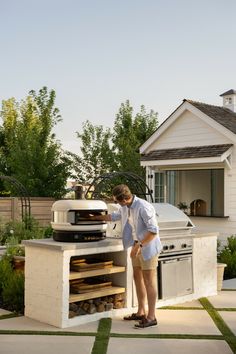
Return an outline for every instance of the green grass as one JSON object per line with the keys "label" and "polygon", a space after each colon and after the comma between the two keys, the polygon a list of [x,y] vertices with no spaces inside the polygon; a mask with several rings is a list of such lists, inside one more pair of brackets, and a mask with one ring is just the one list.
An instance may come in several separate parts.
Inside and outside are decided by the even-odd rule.
{"label": "green grass", "polygon": [[9,318],[20,317],[23,315],[19,315],[15,313],[8,313],[10,314],[5,314],[0,316],[0,320],[8,319]]}
{"label": "green grass", "polygon": [[222,334],[225,340],[228,344],[233,352],[234,353],[236,353],[236,338],[234,334],[224,321],[220,315],[207,298],[203,298],[199,300],[202,305],[211,317],[215,324]]}
{"label": "green grass", "polygon": [[109,341],[111,326],[112,322],[111,318],[105,318],[100,320],[97,333],[94,344],[92,350],[91,354],[106,354],[107,352],[108,345]]}

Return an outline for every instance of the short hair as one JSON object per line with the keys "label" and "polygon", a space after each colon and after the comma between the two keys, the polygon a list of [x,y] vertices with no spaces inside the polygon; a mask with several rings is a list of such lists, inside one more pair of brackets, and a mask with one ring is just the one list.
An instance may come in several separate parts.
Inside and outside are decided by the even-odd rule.
{"label": "short hair", "polygon": [[132,194],[128,186],[124,184],[121,184],[114,187],[112,192],[113,196],[118,200],[116,201],[121,201],[129,199],[132,197]]}

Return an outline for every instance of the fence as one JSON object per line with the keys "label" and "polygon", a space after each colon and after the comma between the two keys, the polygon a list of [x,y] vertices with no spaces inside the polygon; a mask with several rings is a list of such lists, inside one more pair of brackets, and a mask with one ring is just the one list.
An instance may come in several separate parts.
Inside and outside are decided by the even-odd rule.
{"label": "fence", "polygon": [[[55,199],[51,198],[30,197],[31,211],[31,215],[34,219],[38,221],[40,226],[49,226],[51,219],[51,209],[53,202],[54,204]],[[0,197],[0,220],[2,224],[11,220],[21,220],[21,202],[20,198],[14,197]]]}

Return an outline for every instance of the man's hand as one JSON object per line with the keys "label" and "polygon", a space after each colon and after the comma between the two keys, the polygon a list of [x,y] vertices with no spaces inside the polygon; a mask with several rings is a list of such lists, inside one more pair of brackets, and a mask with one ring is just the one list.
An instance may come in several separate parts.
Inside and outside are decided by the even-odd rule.
{"label": "man's hand", "polygon": [[133,258],[137,257],[140,253],[141,252],[140,247],[138,242],[134,244],[131,250],[130,257]]}

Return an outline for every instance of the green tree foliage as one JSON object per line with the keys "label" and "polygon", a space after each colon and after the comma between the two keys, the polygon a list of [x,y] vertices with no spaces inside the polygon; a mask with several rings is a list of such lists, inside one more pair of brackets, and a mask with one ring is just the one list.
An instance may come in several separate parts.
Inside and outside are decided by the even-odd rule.
{"label": "green tree foliage", "polygon": [[112,151],[110,147],[111,132],[109,128],[104,129],[102,125],[97,126],[93,126],[88,120],[83,125],[83,132],[81,133],[77,132],[77,136],[81,141],[81,149],[82,157],[77,155],[73,154],[74,158],[74,170],[76,175],[76,179],[83,184],[84,182],[89,183],[97,176],[106,172],[111,171],[113,164],[113,158]]}
{"label": "green tree foliage", "polygon": [[145,107],[141,106],[140,112],[133,116],[133,109],[128,100],[124,103],[122,103],[115,120],[113,130],[106,129],[102,126],[93,126],[88,120],[83,124],[83,133],[77,133],[78,138],[81,139],[81,149],[82,157],[74,155],[74,168],[77,180],[81,182],[91,183],[92,180],[102,174],[113,171],[132,172],[144,178],[144,170],[140,165],[140,159],[139,148],[151,135],[156,129],[158,124],[157,115],[153,110],[147,113]]}
{"label": "green tree foliage", "polygon": [[157,113],[151,110],[150,113],[147,113],[145,108],[142,104],[139,114],[138,112],[133,118],[133,109],[130,104],[128,100],[124,103],[122,103],[116,118],[114,125],[114,130],[112,139],[113,143],[114,155],[117,167],[117,171],[121,171],[132,172],[144,177],[144,169],[140,165],[140,157],[139,148],[150,136],[156,129],[158,124],[157,117]]}
{"label": "green tree foliage", "polygon": [[0,130],[1,152],[1,174],[12,176],[24,185],[31,196],[54,197],[59,197],[64,194],[64,187],[69,176],[70,161],[67,155],[63,152],[59,143],[52,132],[53,127],[61,120],[58,108],[55,107],[55,90],[48,91],[44,86],[38,93],[32,90],[26,98],[19,103],[13,98],[3,101],[1,115],[3,124]]}

